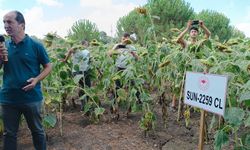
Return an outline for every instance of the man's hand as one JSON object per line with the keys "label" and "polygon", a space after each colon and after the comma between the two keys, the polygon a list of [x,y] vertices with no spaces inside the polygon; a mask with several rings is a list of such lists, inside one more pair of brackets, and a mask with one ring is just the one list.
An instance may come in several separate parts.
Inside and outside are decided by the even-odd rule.
{"label": "man's hand", "polygon": [[199,20],[199,24],[202,29],[204,26],[204,22],[201,20]]}
{"label": "man's hand", "polygon": [[6,47],[2,44],[0,44],[0,59],[3,60],[5,56],[6,58],[8,56],[8,52]]}
{"label": "man's hand", "polygon": [[208,39],[210,37],[211,33],[208,28],[207,28],[202,20],[199,20],[199,26],[204,30],[205,34],[205,38]]}
{"label": "man's hand", "polygon": [[192,20],[189,20],[187,23],[187,29],[190,29],[192,26]]}
{"label": "man's hand", "polygon": [[67,61],[64,59],[58,59],[58,61],[65,63]]}
{"label": "man's hand", "polygon": [[36,78],[31,78],[27,80],[27,85],[22,88],[24,91],[28,91],[34,88],[36,85],[38,81],[38,79]]}
{"label": "man's hand", "polygon": [[136,52],[132,51],[130,52],[137,62],[138,59],[139,61],[139,57]]}

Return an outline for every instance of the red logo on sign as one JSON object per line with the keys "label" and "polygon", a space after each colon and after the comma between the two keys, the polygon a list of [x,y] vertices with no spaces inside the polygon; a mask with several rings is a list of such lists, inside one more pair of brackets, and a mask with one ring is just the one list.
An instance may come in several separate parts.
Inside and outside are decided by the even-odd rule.
{"label": "red logo on sign", "polygon": [[198,82],[199,87],[202,91],[206,91],[209,87],[209,81],[207,77],[206,76],[202,76],[202,78],[201,76]]}

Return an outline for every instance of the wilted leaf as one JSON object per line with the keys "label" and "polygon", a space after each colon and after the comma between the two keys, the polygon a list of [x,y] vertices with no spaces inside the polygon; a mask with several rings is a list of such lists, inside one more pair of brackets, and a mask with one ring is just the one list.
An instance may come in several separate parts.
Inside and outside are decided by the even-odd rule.
{"label": "wilted leaf", "polygon": [[250,149],[250,134],[248,134],[245,139],[245,146],[248,148],[246,149]]}
{"label": "wilted leaf", "polygon": [[51,97],[47,97],[45,100],[45,104],[48,105],[52,102]]}
{"label": "wilted leaf", "polygon": [[84,113],[87,113],[89,111],[91,107],[91,103],[86,103],[84,106]]}
{"label": "wilted leaf", "polygon": [[225,117],[224,117],[226,121],[228,121],[231,125],[236,126],[240,126],[242,124],[245,114],[244,110],[240,108],[232,107],[233,108],[229,108],[226,110]]}
{"label": "wilted leaf", "polygon": [[127,98],[127,94],[125,90],[126,89],[121,89],[123,88],[119,89],[118,88],[117,93],[119,98],[124,100],[125,99]]}
{"label": "wilted leaf", "polygon": [[244,122],[245,123],[245,127],[250,127],[250,113],[248,113],[248,117],[247,118]]}
{"label": "wilted leaf", "polygon": [[75,76],[74,77],[73,79],[75,84],[78,84],[81,78],[85,77],[84,76],[83,74],[79,74]]}
{"label": "wilted leaf", "polygon": [[95,112],[96,116],[101,115],[104,113],[105,109],[103,108],[98,107],[100,108],[95,108]]}
{"label": "wilted leaf", "polygon": [[152,18],[159,20],[160,20],[160,17],[155,15],[153,15]]}
{"label": "wilted leaf", "polygon": [[244,93],[243,93],[240,95],[239,102],[250,100],[250,92],[249,91]]}
{"label": "wilted leaf", "polygon": [[211,121],[211,122],[209,126],[209,133],[211,133],[212,129],[215,125],[216,123],[216,118],[214,114]]}
{"label": "wilted leaf", "polygon": [[215,139],[214,143],[215,145],[215,149],[216,149],[220,150],[222,146],[226,144],[229,140],[228,135],[222,130],[218,130],[215,135],[214,137]]}
{"label": "wilted leaf", "polygon": [[43,120],[43,122],[46,126],[51,127],[55,127],[55,125],[57,121],[56,116],[52,114],[48,114],[50,115],[46,115]]}

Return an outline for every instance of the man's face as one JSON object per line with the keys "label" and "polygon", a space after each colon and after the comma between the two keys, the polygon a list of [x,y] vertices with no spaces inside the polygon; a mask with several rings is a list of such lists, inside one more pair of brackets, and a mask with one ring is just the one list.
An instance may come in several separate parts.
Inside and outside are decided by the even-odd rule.
{"label": "man's face", "polygon": [[17,36],[20,32],[24,31],[24,24],[20,24],[16,21],[15,17],[16,19],[16,14],[14,12],[10,12],[6,14],[3,19],[4,27],[6,31],[9,36],[13,37]]}
{"label": "man's face", "polygon": [[122,37],[122,42],[129,39],[131,38],[128,36],[126,37]]}
{"label": "man's face", "polygon": [[198,31],[193,29],[190,31],[190,37],[192,38],[196,38],[198,34]]}

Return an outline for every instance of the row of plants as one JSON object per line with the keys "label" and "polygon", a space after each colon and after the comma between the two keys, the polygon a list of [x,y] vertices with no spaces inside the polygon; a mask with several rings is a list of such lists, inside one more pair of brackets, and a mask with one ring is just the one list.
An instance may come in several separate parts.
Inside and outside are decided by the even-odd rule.
{"label": "row of plants", "polygon": [[[250,103],[249,77],[250,65],[249,61],[250,57],[249,47],[250,45],[250,39],[232,39],[221,44],[218,39],[201,40],[195,45],[191,45],[187,50],[181,50],[180,46],[176,44],[174,36],[172,39],[165,39],[160,43],[150,41],[146,48],[136,45],[140,59],[137,61],[131,60],[128,68],[122,72],[117,72],[114,62],[117,56],[110,57],[106,54],[111,48],[114,43],[90,47],[91,55],[91,72],[93,83],[92,87],[84,89],[86,93],[84,96],[89,96],[90,100],[84,108],[84,112],[91,110],[92,119],[97,122],[99,118],[104,112],[105,108],[100,103],[107,103],[110,108],[131,108],[132,112],[142,112],[143,114],[139,125],[146,133],[154,128],[156,123],[154,110],[160,99],[162,106],[162,114],[165,125],[167,128],[167,107],[171,100],[171,96],[174,95],[178,98],[180,109],[178,109],[177,120],[180,120],[180,116],[183,115],[188,127],[190,119],[190,107],[185,107],[185,110],[181,109],[184,104],[182,104],[182,93],[185,75],[186,71],[203,72],[208,69],[208,73],[226,75],[229,77],[229,81],[227,95],[227,106],[223,123],[214,116],[210,123],[210,129],[215,127],[214,140],[214,145],[216,149],[221,149],[227,143],[233,144],[237,149],[245,149],[249,148],[250,133],[249,135],[250,115],[249,109]],[[54,68],[52,73],[43,83],[45,96],[46,114],[59,114],[59,121],[62,121],[61,115],[63,106],[70,102],[66,95],[75,94],[75,90],[78,86],[78,81],[81,76],[71,77],[71,70],[73,67],[77,70],[77,66],[72,66],[72,63],[63,63],[59,61],[65,54],[68,48],[74,46],[80,48],[76,44],[54,37],[52,45],[48,47]],[[49,124],[55,125],[55,121],[51,115],[47,115],[44,120]],[[116,91],[115,82],[119,78],[124,86],[120,89]],[[137,103],[136,91],[141,92],[140,97],[142,105]],[[173,34],[178,35],[180,31],[176,30],[172,30]],[[132,79],[135,83],[133,86],[129,83]],[[117,93],[118,96],[110,96],[111,93]]]}

